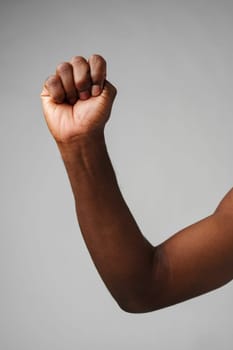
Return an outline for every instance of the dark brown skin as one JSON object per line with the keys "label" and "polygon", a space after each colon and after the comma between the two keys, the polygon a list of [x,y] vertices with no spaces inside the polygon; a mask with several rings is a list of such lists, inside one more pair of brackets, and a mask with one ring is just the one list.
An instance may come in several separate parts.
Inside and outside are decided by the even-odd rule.
{"label": "dark brown skin", "polygon": [[48,127],[56,142],[65,165],[73,191],[78,219],[83,237],[97,270],[114,299],[125,312],[140,313],[150,312],[197,296],[215,289],[229,282],[233,277],[233,188],[228,192],[212,214],[196,223],[185,228],[157,246],[151,245],[140,231],[123,198],[106,148],[104,133],[105,126],[110,116],[112,106],[116,93],[116,88],[106,80],[106,62],[100,55],[92,55],[88,60],[77,55],[69,62],[64,62],[57,66],[56,73],[47,79],[41,94],[43,110]]}

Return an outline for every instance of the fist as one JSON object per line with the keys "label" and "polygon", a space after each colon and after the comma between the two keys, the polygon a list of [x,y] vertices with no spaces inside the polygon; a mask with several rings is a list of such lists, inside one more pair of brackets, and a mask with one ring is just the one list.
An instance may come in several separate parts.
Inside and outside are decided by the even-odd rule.
{"label": "fist", "polygon": [[41,92],[41,96],[43,111],[49,130],[57,142],[64,143],[68,143],[73,142],[79,138],[100,130],[103,131],[105,125],[110,116],[112,106],[116,93],[116,89],[111,83],[106,80],[106,62],[103,57],[97,55],[93,55],[87,60],[80,56],[73,57],[70,62],[65,62],[58,65],[55,74],[50,76],[46,81]]}

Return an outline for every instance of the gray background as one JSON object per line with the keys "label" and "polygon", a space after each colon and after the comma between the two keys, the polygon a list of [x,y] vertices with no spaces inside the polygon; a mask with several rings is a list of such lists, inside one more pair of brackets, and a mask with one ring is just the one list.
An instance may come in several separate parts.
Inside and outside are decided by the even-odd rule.
{"label": "gray background", "polygon": [[7,350],[114,349],[232,349],[233,341],[232,325],[233,321],[232,283],[202,296],[159,311],[140,315],[128,314],[121,311],[106,289],[91,260],[77,225],[72,194],[60,156],[43,119],[39,96],[43,80],[53,72],[57,64],[76,55],[88,57],[93,53],[101,53],[108,62],[108,78],[118,87],[118,94],[106,133],[109,152],[124,196],[145,236],[155,245],[184,227],[212,213],[221,199],[232,186],[233,167],[232,162],[232,119],[233,1],[72,1],[28,1],[1,1],[0,9],[1,131],[0,143],[1,157],[1,187],[0,282],[0,349]]}

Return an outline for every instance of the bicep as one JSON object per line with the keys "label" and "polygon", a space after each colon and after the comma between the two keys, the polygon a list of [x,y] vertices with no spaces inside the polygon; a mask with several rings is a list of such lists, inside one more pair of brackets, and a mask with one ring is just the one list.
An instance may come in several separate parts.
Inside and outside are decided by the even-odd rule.
{"label": "bicep", "polygon": [[150,289],[151,293],[149,300],[152,303],[151,308],[156,309],[168,306],[194,297],[208,292],[225,284],[233,278],[233,222],[232,215],[225,211],[218,211],[202,220],[183,229],[155,248],[155,259],[152,271],[152,277]]}

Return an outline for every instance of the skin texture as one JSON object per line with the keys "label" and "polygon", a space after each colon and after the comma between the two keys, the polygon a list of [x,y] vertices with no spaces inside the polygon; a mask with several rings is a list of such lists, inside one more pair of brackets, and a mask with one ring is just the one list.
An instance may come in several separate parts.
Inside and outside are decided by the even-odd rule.
{"label": "skin texture", "polygon": [[211,291],[231,281],[233,277],[233,188],[229,191],[211,215],[179,231],[157,246],[152,246],[140,231],[120,191],[114,171],[107,151],[104,134],[104,128],[110,116],[112,105],[116,95],[116,89],[106,78],[106,62],[100,55],[93,55],[87,60],[80,56],[73,57],[70,62],[63,62],[57,66],[55,74],[49,77],[43,87],[41,97],[44,116],[49,129],[56,142],[66,168],[74,196],[77,215],[82,235],[94,264],[107,288],[122,310],[132,313],[145,313],[166,307]]}

